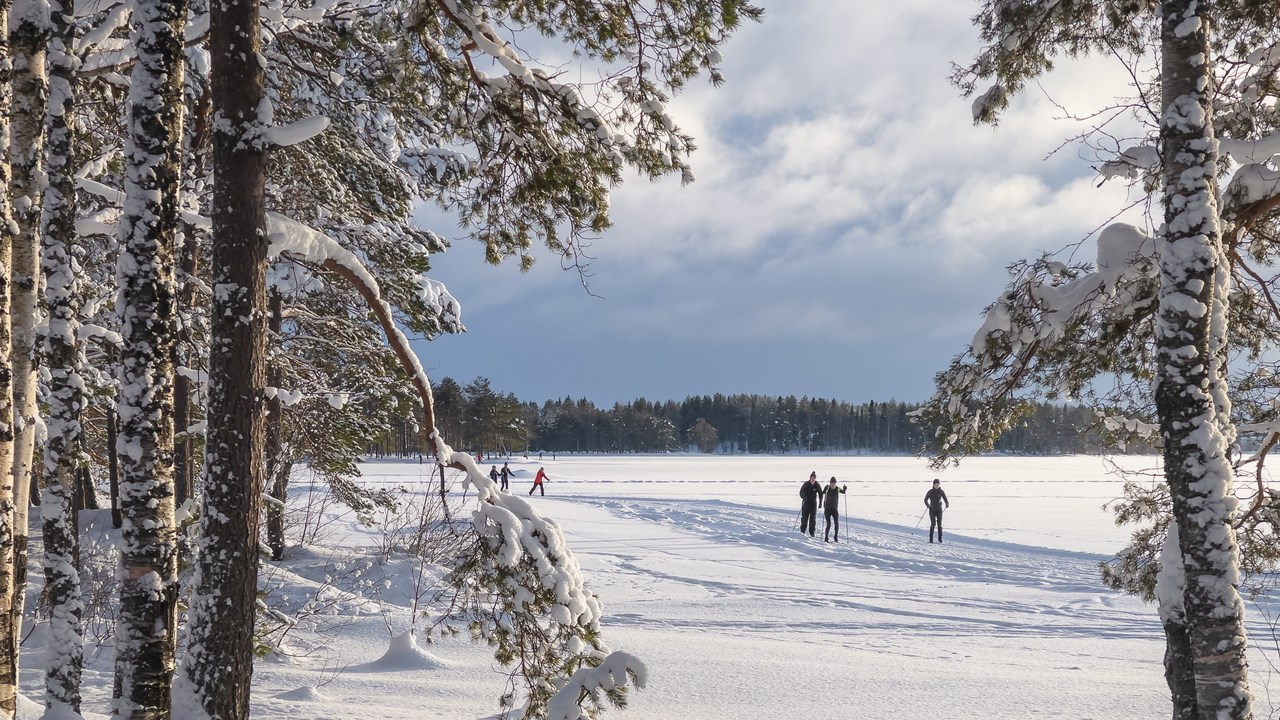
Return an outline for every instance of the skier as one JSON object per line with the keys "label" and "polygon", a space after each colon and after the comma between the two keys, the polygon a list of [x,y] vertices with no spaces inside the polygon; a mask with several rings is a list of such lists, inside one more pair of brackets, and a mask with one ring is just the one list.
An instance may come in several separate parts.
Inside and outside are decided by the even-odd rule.
{"label": "skier", "polygon": [[540,467],[534,479],[534,483],[529,492],[531,496],[535,490],[538,490],[542,496],[545,496],[544,480],[549,480],[549,478],[545,473],[544,469]]}
{"label": "skier", "polygon": [[824,542],[830,542],[830,534],[834,524],[834,539],[838,543],[839,529],[839,495],[847,492],[847,484],[837,488],[837,481],[834,476],[829,479],[829,485],[822,490],[825,526],[824,533]]}
{"label": "skier", "polygon": [[932,487],[924,497],[924,503],[928,509],[930,520],[930,533],[929,542],[933,543],[934,528],[937,527],[938,543],[942,543],[942,526],[943,504],[949,509],[949,501],[945,493],[941,488],[939,479],[934,479]]}
{"label": "skier", "polygon": [[508,463],[504,462],[504,465],[500,472],[501,482],[501,490],[508,490],[509,481],[510,477],[515,473],[509,468]]}
{"label": "skier", "polygon": [[820,484],[817,479],[816,471],[813,471],[798,493],[802,499],[801,518],[801,524],[800,529],[803,535],[807,531],[811,537],[815,536],[816,524],[816,512],[818,499],[822,491]]}
{"label": "skier", "polygon": [[499,480],[499,474],[496,465],[492,466],[490,471],[489,476],[494,483],[497,484]]}

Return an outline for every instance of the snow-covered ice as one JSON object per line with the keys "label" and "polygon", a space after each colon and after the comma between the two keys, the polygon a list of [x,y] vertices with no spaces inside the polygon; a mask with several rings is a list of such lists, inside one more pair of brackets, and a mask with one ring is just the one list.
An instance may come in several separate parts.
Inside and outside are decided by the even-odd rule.
{"label": "snow-covered ice", "polygon": [[[1121,483],[1099,458],[979,458],[938,474],[914,458],[797,456],[546,456],[512,457],[512,493],[527,493],[538,466],[548,468],[547,496],[530,500],[561,525],[590,585],[603,602],[606,643],[640,658],[648,667],[647,689],[632,693],[629,708],[610,717],[723,719],[795,717],[863,718],[1151,718],[1168,716],[1169,704],[1162,674],[1163,641],[1155,607],[1103,588],[1096,565],[1122,546],[1128,530],[1115,527],[1102,505],[1120,495]],[[459,638],[427,643],[405,636],[413,590],[413,567],[402,562],[367,568],[354,561],[332,568],[345,552],[372,558],[379,534],[330,516],[316,545],[292,548],[286,561],[265,567],[282,596],[328,596],[326,608],[293,631],[288,644],[294,654],[263,659],[255,670],[254,718],[495,719],[505,677],[486,647]],[[799,489],[811,470],[849,485],[848,514],[839,545],[810,537],[798,530]],[[1251,677],[1260,716],[1273,714],[1271,667],[1280,657],[1266,622],[1275,606],[1250,603]],[[373,461],[363,466],[367,485],[391,487],[431,483],[431,465]],[[927,544],[922,499],[936,475],[949,496],[944,545]],[[87,672],[86,718],[105,717],[111,670],[106,648]],[[23,688],[28,698],[39,698],[39,649],[24,655]],[[345,593],[340,585],[356,571],[380,592],[373,602]],[[296,479],[291,503],[298,504],[309,488],[305,472]],[[1153,469],[1155,458],[1123,458],[1132,469]],[[39,717],[26,704],[19,717]]]}

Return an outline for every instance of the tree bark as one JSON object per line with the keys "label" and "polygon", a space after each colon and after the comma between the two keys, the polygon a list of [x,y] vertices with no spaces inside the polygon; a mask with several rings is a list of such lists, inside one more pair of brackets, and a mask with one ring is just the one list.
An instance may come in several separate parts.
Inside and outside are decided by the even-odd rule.
{"label": "tree bark", "polygon": [[261,498],[264,482],[262,389],[265,377],[265,265],[267,250],[264,189],[267,157],[258,111],[264,96],[264,73],[260,64],[259,3],[252,0],[229,0],[210,5],[211,98],[215,125],[213,139],[212,263],[215,293],[211,315],[206,454],[201,521],[202,545],[189,615],[189,648],[182,672],[182,702],[221,720],[242,720],[248,717],[253,660],[253,638]]}
{"label": "tree bark", "polygon": [[118,456],[115,451],[118,435],[118,423],[114,407],[109,407],[106,413],[106,434],[107,449],[109,496],[111,511],[112,525],[113,529],[121,529],[123,522],[121,508],[119,488],[119,467]]}
{"label": "tree bark", "polygon": [[[1156,403],[1163,442],[1164,470],[1171,493],[1185,572],[1184,599],[1188,641],[1195,681],[1196,703],[1200,718],[1240,719],[1253,717],[1248,684],[1243,604],[1237,591],[1239,560],[1233,527],[1228,436],[1223,431],[1231,422],[1220,415],[1218,383],[1223,380],[1213,366],[1216,348],[1213,332],[1225,329],[1225,298],[1216,297],[1221,290],[1218,273],[1225,260],[1218,217],[1216,175],[1217,145],[1213,132],[1211,60],[1207,6],[1199,0],[1166,0],[1161,4],[1162,110],[1160,133],[1164,177],[1164,243],[1160,260],[1161,283],[1157,329],[1157,374]],[[1183,645],[1170,643],[1169,653],[1178,653]]]}
{"label": "tree bark", "polygon": [[44,246],[42,258],[48,319],[43,345],[43,360],[48,370],[47,440],[43,450],[44,497],[41,506],[44,553],[43,567],[50,614],[50,631],[46,664],[46,707],[53,715],[79,714],[83,660],[82,604],[78,569],[78,528],[74,495],[85,465],[81,416],[85,403],[78,338],[80,308],[78,266],[80,256],[75,229],[76,209],[73,146],[75,98],[75,74],[80,61],[73,51],[78,35],[71,8],[63,8],[61,0],[54,0],[51,9],[51,37],[48,49],[50,76],[50,100],[45,124],[48,145],[47,186],[44,192],[41,234]]}
{"label": "tree bark", "polygon": [[[17,637],[11,622],[15,595],[14,561],[15,519],[13,475],[8,470],[12,465],[14,433],[13,425],[10,299],[10,272],[15,235],[11,212],[9,138],[12,96],[10,92],[0,92],[0,470],[0,536],[0,719],[9,720],[16,716],[18,655]],[[9,44],[9,0],[0,0],[0,88],[8,87],[12,72],[11,54]]]}
{"label": "tree bark", "polygon": [[40,231],[44,146],[44,121],[48,96],[48,81],[46,71],[46,47],[49,35],[48,4],[40,0],[25,0],[20,8],[16,7],[10,37],[14,63],[12,86],[14,102],[11,134],[13,218],[19,230],[13,244],[10,272],[11,356],[15,438],[11,471],[14,476],[14,578],[15,588],[12,629],[20,638],[27,574],[29,517],[34,479],[32,468],[37,420],[37,327],[39,320],[37,301],[37,279],[40,272]]}
{"label": "tree bark", "polygon": [[[266,479],[270,496],[277,502],[267,507],[267,546],[271,549],[272,560],[282,560],[285,548],[285,531],[283,505],[287,497],[287,480],[291,464],[286,462],[284,455],[283,432],[283,414],[284,404],[277,394],[268,399],[266,405],[266,435],[265,439]],[[270,294],[270,314],[269,327],[270,337],[278,339],[282,328],[282,310],[283,300],[279,292],[272,290]],[[278,366],[279,360],[269,362],[267,384],[272,387],[279,389],[282,375]]]}
{"label": "tree bark", "polygon": [[186,12],[184,0],[143,0],[135,5],[132,38],[137,54],[130,90],[131,110],[126,147],[125,205],[121,222],[122,245],[120,266],[124,344],[117,412],[119,423],[118,449],[120,505],[123,518],[121,550],[120,617],[118,621],[113,715],[136,719],[169,718],[171,713],[177,613],[177,557],[173,465],[173,347],[176,336],[174,249],[179,219],[184,63],[183,31]]}
{"label": "tree bark", "polygon": [[[178,340],[175,346],[175,366],[192,368],[197,341],[193,324],[195,320],[196,283],[199,255],[198,227],[184,221],[180,256],[179,295],[179,317],[181,321]],[[186,101],[190,110],[184,130],[185,164],[185,186],[193,193],[198,180],[205,178],[207,153],[204,149],[209,125],[210,102],[207,78],[202,74],[189,72],[187,76]],[[175,447],[176,504],[180,507],[195,495],[195,469],[197,464],[191,436],[184,432],[192,425],[193,409],[199,404],[194,379],[180,373],[175,378],[175,428],[179,434]],[[193,0],[192,14],[208,13],[207,3],[202,0]]]}
{"label": "tree bark", "polygon": [[1172,720],[1196,720],[1199,716],[1196,697],[1195,676],[1189,635],[1185,625],[1176,621],[1166,620],[1163,624],[1166,640],[1166,648],[1164,660],[1166,682],[1170,690],[1173,708]]}
{"label": "tree bark", "polygon": [[[175,504],[180,507],[194,495],[193,478],[194,473],[191,452],[192,441],[186,432],[191,423],[192,413],[193,381],[185,375],[175,374],[175,431],[180,434],[175,441]],[[193,228],[187,227],[183,235],[181,258],[181,273],[184,281],[179,292],[179,308],[183,311],[189,311],[194,302],[194,284],[187,279],[195,277],[197,266],[197,244]],[[174,347],[174,366],[188,366],[190,355],[186,348],[192,340],[190,331],[184,328],[179,330],[179,336]]]}

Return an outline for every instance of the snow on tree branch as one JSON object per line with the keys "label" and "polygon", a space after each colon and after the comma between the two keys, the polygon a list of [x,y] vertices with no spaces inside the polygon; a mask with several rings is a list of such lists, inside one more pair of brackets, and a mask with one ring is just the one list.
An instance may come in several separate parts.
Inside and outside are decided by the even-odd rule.
{"label": "snow on tree branch", "polygon": [[277,147],[284,147],[302,143],[320,134],[329,126],[329,118],[321,116],[311,116],[283,126],[268,127],[263,131],[263,135],[266,140]]}
{"label": "snow on tree branch", "polygon": [[1014,278],[1006,292],[990,306],[967,351],[936,377],[937,391],[917,415],[917,422],[935,431],[931,444],[937,465],[989,447],[1020,415],[1026,406],[1019,393],[1030,388],[1053,396],[1072,395],[1097,374],[1119,371],[1108,343],[1119,342],[1114,329],[1131,326],[1139,318],[1150,313],[1154,298],[1154,264],[1157,257],[1157,241],[1135,226],[1116,222],[1098,236],[1095,267],[1070,267],[1048,258],[1013,266]]}
{"label": "snow on tree branch", "polygon": [[1280,156],[1280,132],[1276,132],[1260,138],[1244,140],[1219,139],[1219,148],[1222,155],[1230,155],[1239,164],[1257,163],[1264,163],[1274,160],[1276,156]]}
{"label": "snow on tree branch", "polygon": [[584,720],[589,717],[580,706],[584,698],[594,698],[602,691],[607,692],[624,687],[630,682],[643,689],[647,681],[647,668],[639,659],[628,653],[614,651],[599,666],[580,668],[548,702],[547,720]]}
{"label": "snow on tree branch", "polygon": [[[583,702],[598,703],[602,694],[613,705],[622,705],[628,676],[643,685],[645,666],[627,654],[612,654],[599,638],[600,603],[586,588],[584,577],[557,523],[544,517],[524,498],[499,492],[494,482],[478,468],[469,453],[455,452],[434,427],[430,381],[380,295],[376,280],[359,259],[330,237],[273,212],[268,217],[270,256],[286,255],[334,271],[355,283],[383,324],[388,338],[422,396],[426,418],[425,429],[439,463],[465,471],[464,488],[476,487],[477,505],[471,516],[477,539],[450,576],[467,601],[478,602],[487,597],[500,612],[473,614],[472,632],[499,645],[499,660],[519,658],[529,693],[527,709],[536,711],[558,696],[557,713],[577,719],[584,714],[566,714]],[[437,290],[457,307],[441,285]],[[603,666],[600,672],[582,672]]]}

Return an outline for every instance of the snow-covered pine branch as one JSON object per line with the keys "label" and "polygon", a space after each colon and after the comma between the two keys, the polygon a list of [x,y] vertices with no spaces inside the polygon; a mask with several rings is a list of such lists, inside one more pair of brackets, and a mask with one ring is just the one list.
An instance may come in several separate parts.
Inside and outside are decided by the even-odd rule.
{"label": "snow-covered pine branch", "polygon": [[920,411],[916,422],[933,430],[934,463],[939,466],[968,454],[988,450],[1000,434],[1020,418],[1027,406],[1024,396],[1074,397],[1085,391],[1089,382],[1101,373],[1123,371],[1114,343],[1128,343],[1128,338],[1115,332],[1140,322],[1152,312],[1154,288],[1151,281],[1158,243],[1136,226],[1116,222],[1098,235],[1096,265],[1071,267],[1049,258],[1013,265],[1011,285],[988,309],[967,351],[936,377],[937,392]]}
{"label": "snow-covered pine branch", "polygon": [[[385,333],[419,392],[425,413],[424,433],[440,464],[465,470],[464,488],[475,486],[478,500],[471,520],[478,539],[450,576],[467,601],[484,607],[483,597],[505,598],[498,613],[473,615],[473,633],[498,644],[498,658],[506,665],[518,657],[528,692],[528,708],[535,713],[545,706],[553,694],[581,669],[608,663],[608,669],[622,672],[576,675],[575,704],[599,699],[598,691],[615,704],[621,703],[627,676],[642,684],[644,666],[627,655],[612,656],[599,638],[600,607],[596,597],[587,592],[581,571],[557,524],[543,517],[528,500],[498,491],[492,480],[477,468],[471,454],[455,452],[435,429],[430,381],[379,292],[377,281],[358,258],[329,237],[278,214],[269,215],[270,254],[287,256],[336,272],[356,285],[384,326]],[[457,302],[439,285],[440,298],[446,303],[439,312],[457,317]]]}

